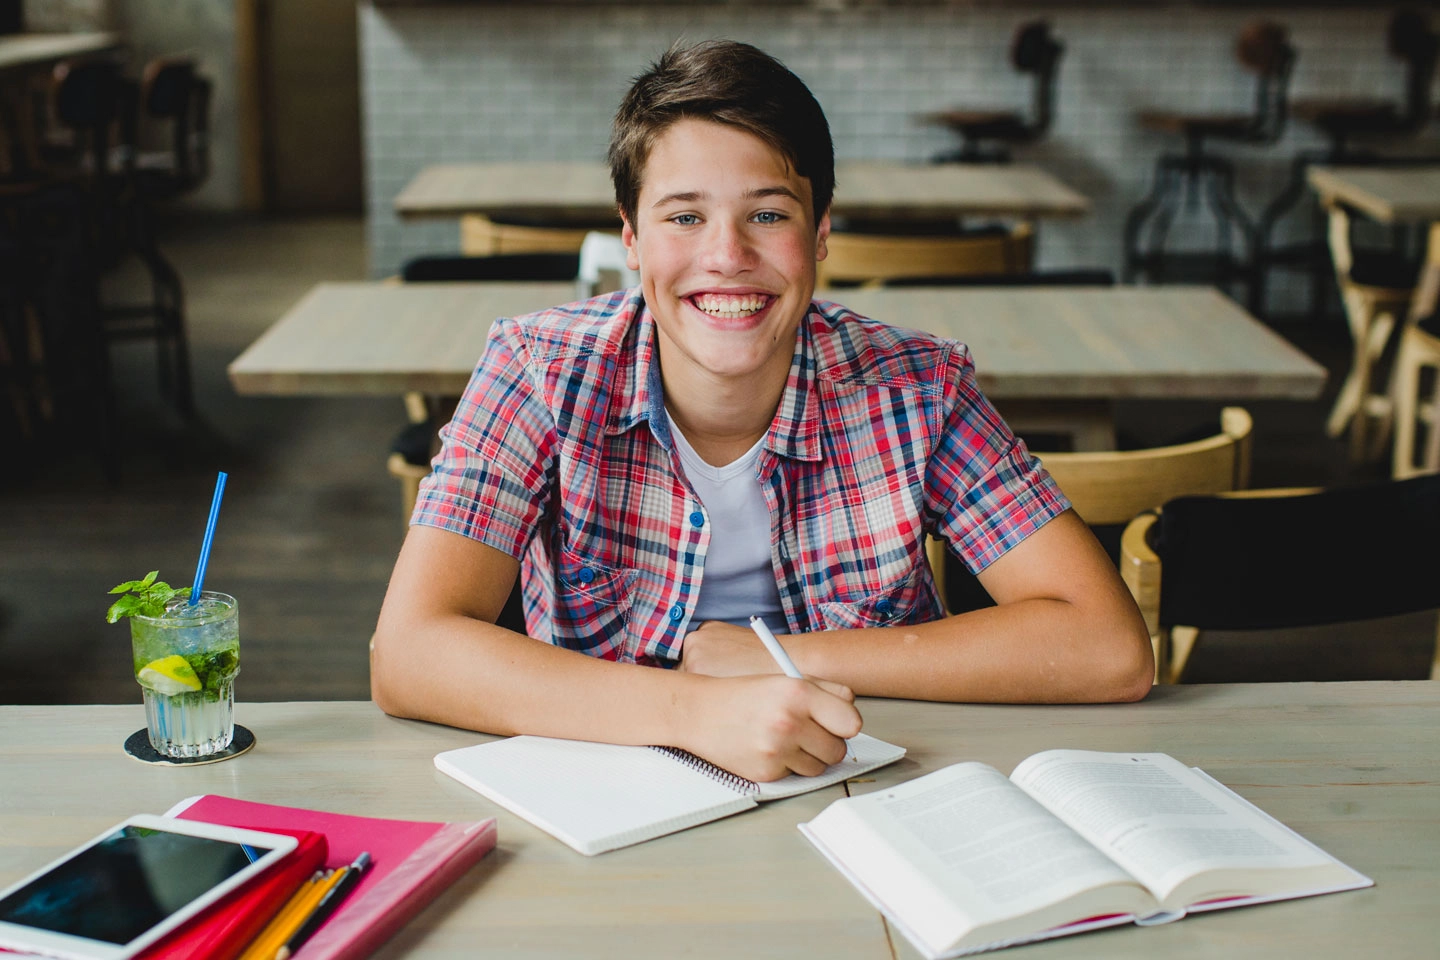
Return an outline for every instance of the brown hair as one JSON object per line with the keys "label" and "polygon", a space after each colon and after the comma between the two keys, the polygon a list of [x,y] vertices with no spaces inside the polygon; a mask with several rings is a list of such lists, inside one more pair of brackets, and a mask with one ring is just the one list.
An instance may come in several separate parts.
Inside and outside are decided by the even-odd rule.
{"label": "brown hair", "polygon": [[810,180],[816,222],[829,207],[834,188],[834,152],[828,125],[820,106],[804,83],[781,63],[750,44],[717,39],[687,46],[677,42],[645,73],[636,78],[615,115],[608,157],[619,207],[633,225],[644,167],[655,141],[677,120],[692,118],[725,124],[751,133],[782,154],[799,175]]}

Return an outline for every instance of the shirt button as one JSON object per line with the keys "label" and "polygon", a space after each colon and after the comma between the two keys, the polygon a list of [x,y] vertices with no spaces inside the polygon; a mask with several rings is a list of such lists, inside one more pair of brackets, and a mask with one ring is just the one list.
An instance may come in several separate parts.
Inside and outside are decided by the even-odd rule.
{"label": "shirt button", "polygon": [[578,576],[579,581],[584,584],[590,584],[595,580],[596,574],[594,569],[588,566],[580,569]]}
{"label": "shirt button", "polygon": [[895,609],[893,603],[890,599],[886,598],[878,601],[875,608],[877,613],[883,617],[889,617],[893,615]]}
{"label": "shirt button", "polygon": [[685,613],[685,607],[678,603],[673,605],[669,612],[669,617],[672,622],[678,622],[682,620]]}
{"label": "shirt button", "polygon": [[690,513],[689,520],[693,527],[699,528],[703,526],[705,519],[703,512],[697,510]]}

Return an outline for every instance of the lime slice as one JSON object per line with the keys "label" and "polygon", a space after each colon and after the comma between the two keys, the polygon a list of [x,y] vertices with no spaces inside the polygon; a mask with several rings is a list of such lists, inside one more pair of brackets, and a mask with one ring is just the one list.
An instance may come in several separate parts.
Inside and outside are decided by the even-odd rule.
{"label": "lime slice", "polygon": [[171,696],[200,690],[202,685],[196,673],[184,657],[177,654],[155,660],[143,667],[137,675],[137,681],[164,696]]}

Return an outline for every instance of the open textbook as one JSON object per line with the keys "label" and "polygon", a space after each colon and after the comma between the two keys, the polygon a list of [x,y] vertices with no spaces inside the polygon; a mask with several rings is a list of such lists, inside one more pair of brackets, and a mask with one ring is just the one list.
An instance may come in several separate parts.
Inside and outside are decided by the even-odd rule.
{"label": "open textbook", "polygon": [[987,764],[959,763],[895,787],[837,801],[799,829],[928,958],[952,957],[1124,923],[1152,924],[1178,919],[1189,913],[1361,888],[1374,882],[1330,856],[1204,773],[1163,754],[1054,750],[1035,754],[1018,765],[1009,779]]}
{"label": "open textbook", "polygon": [[673,748],[619,745],[522,735],[440,753],[434,759],[435,767],[584,854],[593,855],[655,838],[755,807],[758,802],[799,795],[855,777],[904,757],[904,749],[861,733],[850,740],[848,757],[813,778],[794,775],[772,782],[758,783],[743,779],[685,751]]}

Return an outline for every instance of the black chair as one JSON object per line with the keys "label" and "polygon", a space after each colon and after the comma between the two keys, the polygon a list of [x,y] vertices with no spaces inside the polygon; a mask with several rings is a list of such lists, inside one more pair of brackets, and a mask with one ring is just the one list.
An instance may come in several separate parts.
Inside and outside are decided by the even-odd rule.
{"label": "black chair", "polygon": [[[1255,632],[1256,643],[1264,639],[1260,631],[1357,622],[1440,608],[1440,581],[1435,560],[1440,542],[1440,474],[1288,496],[1184,497],[1169,502],[1157,513],[1139,517],[1126,528],[1122,543],[1122,572],[1162,650],[1161,682],[1181,681],[1191,653],[1205,630]],[[1360,679],[1359,669],[1349,675],[1332,664],[1295,664],[1290,679]]]}
{"label": "black chair", "polygon": [[443,282],[517,280],[541,282],[575,280],[579,269],[579,253],[518,253],[487,256],[425,256],[410,260],[402,268],[401,277],[406,282]]}
{"label": "black chair", "polygon": [[[1243,67],[1257,75],[1255,103],[1251,113],[1210,115],[1168,111],[1143,111],[1138,122],[1149,130],[1184,137],[1186,152],[1159,156],[1151,192],[1128,214],[1124,231],[1124,282],[1129,283],[1140,277],[1156,282],[1177,279],[1227,284],[1239,280],[1253,287],[1250,258],[1254,245],[1254,227],[1234,196],[1234,166],[1229,160],[1206,150],[1207,140],[1257,145],[1276,142],[1283,131],[1287,114],[1287,88],[1295,57],[1283,26],[1262,20],[1246,27],[1237,41],[1237,58]],[[1195,210],[1206,187],[1217,230],[1214,248],[1182,253],[1166,250],[1168,231],[1183,199],[1188,210]],[[1239,234],[1241,252],[1233,253],[1233,234]]]}
{"label": "black chair", "polygon": [[1374,164],[1386,162],[1370,148],[1357,148],[1352,141],[1359,139],[1372,146],[1415,136],[1429,121],[1432,110],[1431,87],[1440,53],[1440,35],[1431,28],[1428,16],[1413,10],[1402,10],[1393,15],[1387,30],[1387,45],[1390,55],[1404,64],[1403,98],[1399,100],[1379,100],[1371,98],[1296,98],[1288,106],[1291,115],[1316,127],[1328,140],[1324,150],[1299,152],[1292,161],[1290,177],[1282,191],[1268,204],[1257,223],[1255,238],[1255,276],[1248,305],[1252,313],[1263,315],[1266,311],[1266,285],[1270,271],[1280,266],[1308,272],[1311,283],[1309,315],[1322,308],[1330,265],[1319,208],[1312,205],[1309,237],[1297,243],[1277,245],[1271,241],[1277,224],[1307,197],[1306,169],[1312,164]]}
{"label": "black chair", "polygon": [[[153,339],[157,348],[157,373],[162,393],[186,419],[195,413],[180,275],[158,249],[153,222],[153,203],[178,196],[198,186],[208,172],[208,148],[204,146],[210,84],[196,75],[190,61],[160,60],[147,69],[143,87],[127,79],[113,61],[97,60],[60,64],[54,72],[54,115],[58,123],[71,131],[89,201],[90,234],[101,270],[111,269],[133,255],[143,264],[150,278],[151,296],[143,303],[100,305],[101,331],[106,343],[134,339]],[[172,150],[157,157],[137,154],[138,124],[141,114],[173,126]],[[106,383],[107,397],[114,387]]]}
{"label": "black chair", "polygon": [[953,130],[962,140],[960,149],[935,156],[932,162],[1009,162],[1009,146],[1036,141],[1048,130],[1052,122],[1057,69],[1065,47],[1051,34],[1049,24],[1040,20],[1021,24],[1012,41],[1010,60],[1015,70],[1033,76],[1032,116],[1027,119],[1018,112],[988,109],[954,109],[926,115],[923,121]]}

